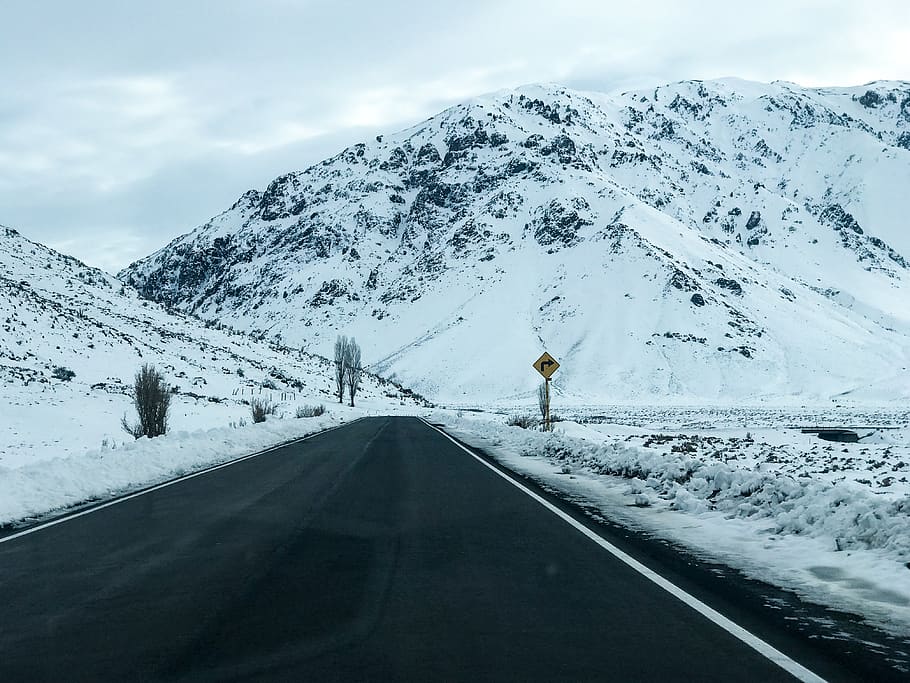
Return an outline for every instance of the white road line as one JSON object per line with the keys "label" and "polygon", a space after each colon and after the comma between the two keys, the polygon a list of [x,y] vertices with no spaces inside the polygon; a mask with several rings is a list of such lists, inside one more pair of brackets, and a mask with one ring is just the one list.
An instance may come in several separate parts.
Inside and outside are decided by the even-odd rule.
{"label": "white road line", "polygon": [[423,420],[427,425],[441,434],[476,460],[517,488],[621,561],[762,655],[792,675],[797,679],[806,683],[826,683],[824,679],[781,652],[757,636],[748,631],[633,558],[563,511],[519,482],[475,454],[444,431]]}
{"label": "white road line", "polygon": [[244,456],[186,475],[141,490],[75,513],[63,516],[10,535],[0,538],[0,544],[52,527],[77,518],[114,506],[118,504],[190,479],[204,475],[297,443],[313,438],[352,424],[364,418],[358,418],[349,422],[318,432]]}

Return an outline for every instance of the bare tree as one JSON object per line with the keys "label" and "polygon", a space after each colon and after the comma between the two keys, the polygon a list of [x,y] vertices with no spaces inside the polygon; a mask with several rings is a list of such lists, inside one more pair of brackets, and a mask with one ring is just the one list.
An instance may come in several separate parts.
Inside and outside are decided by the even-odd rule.
{"label": "bare tree", "polygon": [[344,372],[344,378],[347,385],[350,397],[350,406],[354,407],[354,398],[362,378],[361,349],[352,336],[348,343]]}
{"label": "bare tree", "polygon": [[171,398],[171,394],[164,381],[163,375],[152,365],[145,363],[140,369],[135,376],[132,394],[133,402],[139,417],[138,423],[130,424],[124,414],[121,423],[123,429],[137,439],[146,436],[153,438],[165,434],[167,430],[168,416]]}
{"label": "bare tree", "polygon": [[342,335],[337,337],[335,344],[334,354],[335,370],[336,394],[339,399],[339,403],[343,403],[343,398],[346,379],[346,364],[348,355],[349,343],[347,336]]}

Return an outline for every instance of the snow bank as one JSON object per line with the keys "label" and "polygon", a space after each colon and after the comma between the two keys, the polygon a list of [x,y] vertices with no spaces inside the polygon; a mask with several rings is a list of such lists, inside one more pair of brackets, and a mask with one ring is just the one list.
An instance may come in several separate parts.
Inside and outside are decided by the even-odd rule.
{"label": "snow bank", "polygon": [[114,449],[106,448],[90,451],[84,454],[38,462],[13,469],[0,467],[0,525],[38,516],[85,502],[108,498],[146,486],[156,484],[211,465],[217,464],[338,425],[346,421],[344,417],[326,415],[319,418],[273,420],[237,428],[227,427],[189,432],[181,431],[153,439],[145,438],[124,444]]}
{"label": "snow bank", "polygon": [[690,513],[718,511],[727,517],[763,519],[770,522],[769,533],[831,538],[838,548],[864,548],[881,550],[903,562],[910,560],[910,495],[893,498],[877,495],[864,486],[848,481],[833,483],[809,477],[801,478],[774,471],[766,472],[737,468],[721,461],[695,458],[682,453],[656,453],[618,441],[597,443],[555,433],[545,434],[488,422],[454,418],[447,415],[436,418],[470,439],[470,434],[482,437],[492,448],[494,456],[503,449],[524,456],[540,456],[561,467],[565,473],[577,467],[596,474],[616,476],[631,480],[632,504],[646,506],[656,497],[668,501],[671,508]]}

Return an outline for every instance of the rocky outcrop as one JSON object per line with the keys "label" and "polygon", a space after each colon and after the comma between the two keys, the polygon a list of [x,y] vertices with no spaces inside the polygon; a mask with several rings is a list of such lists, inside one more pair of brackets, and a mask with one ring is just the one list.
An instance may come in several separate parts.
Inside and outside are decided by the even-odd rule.
{"label": "rocky outcrop", "polygon": [[[838,285],[827,264],[834,262],[869,293],[882,283],[899,288],[910,278],[902,240],[905,199],[893,191],[894,212],[866,211],[882,198],[857,179],[876,176],[885,157],[894,173],[910,162],[910,85],[878,83],[850,90],[808,90],[784,83],[767,85],[693,81],[605,98],[554,87],[531,86],[458,105],[408,130],[359,143],[307,169],[279,176],[261,191],[249,190],[222,214],[121,273],[146,297],[191,313],[304,344],[324,342],[324,335],[362,324],[376,340],[395,339],[398,346],[383,349],[388,369],[435,338],[472,325],[460,307],[471,305],[508,306],[485,324],[543,339],[599,320],[602,306],[629,306],[615,316],[624,326],[657,319],[685,332],[667,338],[664,327],[629,336],[681,363],[675,354],[718,354],[719,367],[766,362],[775,315],[796,315],[787,307],[818,298],[811,288]],[[826,298],[826,305],[847,307],[850,292]],[[584,348],[589,331],[579,328],[575,343]]]}

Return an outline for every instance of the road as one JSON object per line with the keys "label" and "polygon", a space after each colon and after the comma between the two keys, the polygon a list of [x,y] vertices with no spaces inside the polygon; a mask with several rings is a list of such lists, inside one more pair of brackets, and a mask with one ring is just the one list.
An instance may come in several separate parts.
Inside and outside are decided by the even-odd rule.
{"label": "road", "polygon": [[[371,418],[7,541],[0,540],[0,681],[196,680],[633,681],[794,680],[789,673],[608,552],[443,435],[416,418]],[[775,644],[796,660],[803,658],[828,678],[849,680],[854,675],[790,634],[778,634]]]}

